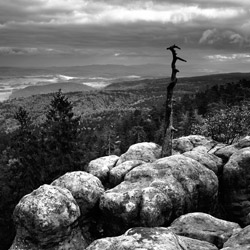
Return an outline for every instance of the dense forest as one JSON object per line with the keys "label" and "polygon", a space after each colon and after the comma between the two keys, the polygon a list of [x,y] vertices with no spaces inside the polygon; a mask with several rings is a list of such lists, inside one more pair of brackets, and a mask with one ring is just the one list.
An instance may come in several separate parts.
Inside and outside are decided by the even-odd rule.
{"label": "dense forest", "polygon": [[[10,102],[6,102],[0,107],[2,111],[0,119],[0,216],[0,235],[1,249],[8,249],[14,236],[14,228],[11,217],[13,210],[20,198],[42,184],[51,182],[59,176],[67,172],[77,170],[84,170],[89,161],[98,157],[111,154],[119,155],[126,151],[130,145],[138,142],[147,141],[162,143],[162,125],[164,110],[164,94],[162,90],[154,89],[151,85],[152,91],[135,89],[130,91],[112,90],[95,93],[82,94],[77,92],[65,95],[60,91],[53,94],[20,99],[15,100],[15,106]],[[244,79],[234,83],[220,84],[208,88],[204,88],[199,91],[178,94],[174,106],[174,125],[177,130],[175,137],[198,133],[208,136],[222,143],[232,143],[249,132],[250,118],[250,80]],[[37,105],[39,97],[47,100],[44,105]]]}

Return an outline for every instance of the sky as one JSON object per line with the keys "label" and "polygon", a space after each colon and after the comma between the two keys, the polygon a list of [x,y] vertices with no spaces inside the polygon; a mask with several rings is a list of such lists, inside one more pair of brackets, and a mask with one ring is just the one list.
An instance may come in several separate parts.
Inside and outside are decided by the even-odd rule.
{"label": "sky", "polygon": [[0,0],[0,66],[39,67],[84,65],[97,64],[121,64],[125,65],[158,63],[168,65],[171,60],[171,54],[166,48],[174,44],[182,48],[177,54],[188,61],[186,63],[178,62],[182,75],[196,75],[225,72],[250,72],[250,0],[126,0],[14,0]]}

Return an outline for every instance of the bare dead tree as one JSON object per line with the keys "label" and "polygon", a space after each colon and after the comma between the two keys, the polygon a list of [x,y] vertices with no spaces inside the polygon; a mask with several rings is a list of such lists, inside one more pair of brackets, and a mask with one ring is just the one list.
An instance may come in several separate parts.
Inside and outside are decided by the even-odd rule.
{"label": "bare dead tree", "polygon": [[177,56],[176,48],[180,50],[180,47],[176,46],[177,45],[173,45],[169,47],[166,49],[172,51],[173,60],[172,58],[171,69],[172,67],[171,81],[168,85],[167,87],[167,91],[165,107],[165,111],[163,133],[163,143],[162,148],[161,157],[164,157],[172,155],[172,144],[173,134],[176,130],[173,126],[173,94],[174,88],[177,82],[177,76],[176,76],[179,71],[176,67],[176,63],[178,59],[179,60],[185,62],[187,61]]}

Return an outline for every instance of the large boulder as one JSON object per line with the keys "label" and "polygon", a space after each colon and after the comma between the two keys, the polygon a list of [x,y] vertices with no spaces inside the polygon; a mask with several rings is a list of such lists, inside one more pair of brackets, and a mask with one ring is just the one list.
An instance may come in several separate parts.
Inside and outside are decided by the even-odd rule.
{"label": "large boulder", "polygon": [[111,236],[115,232],[122,233],[130,227],[139,226],[160,226],[170,222],[174,218],[176,218],[183,214],[196,211],[214,212],[217,202],[218,180],[214,172],[208,169],[193,159],[180,155],[174,155],[174,156],[163,158],[151,163],[143,164],[132,169],[125,177],[124,181],[116,187],[105,192],[100,200],[100,208],[107,219],[107,230],[111,230]]}
{"label": "large boulder", "polygon": [[184,136],[173,140],[173,150],[176,152],[183,153],[189,151],[190,151],[196,147],[201,146],[203,146],[207,148],[207,150],[210,150],[215,144],[216,143],[212,141],[203,136],[199,135],[190,135],[188,136]]}
{"label": "large boulder", "polygon": [[143,143],[138,143],[133,145],[129,147],[128,151],[121,155],[116,165],[118,166],[120,164],[126,161],[133,160],[141,160],[145,162],[152,162],[160,158],[161,154],[161,147],[158,145],[152,142],[141,142]]}
{"label": "large boulder", "polygon": [[216,152],[215,150],[214,154],[221,158],[225,161],[227,161],[230,157],[231,156],[239,150],[248,147],[250,147],[250,136],[247,136],[242,139],[238,141],[238,142],[231,145],[224,145],[226,146],[219,148]]}
{"label": "large boulder", "polygon": [[80,208],[81,214],[82,216],[86,214],[91,211],[92,208],[96,206],[96,205],[99,201],[100,197],[104,192],[104,188],[100,180],[96,177],[91,174],[81,171],[77,171],[75,172],[71,172],[64,175],[60,177],[51,183],[52,186],[57,186],[65,188],[67,188],[71,193],[75,199],[77,203]]}
{"label": "large boulder", "polygon": [[200,240],[209,242],[215,245],[219,248],[222,248],[223,244],[230,238],[232,234],[241,231],[241,227],[236,223],[230,222],[216,218],[208,214],[198,212],[194,213],[189,213],[178,218],[172,223],[169,229],[178,235],[186,236],[192,238]]}
{"label": "large boulder", "polygon": [[100,239],[94,242],[85,249],[88,250],[140,250],[195,250],[218,250],[217,247],[209,243],[196,240],[185,237],[175,235],[174,233],[169,230],[165,228],[142,228],[133,228],[129,230],[123,235],[116,237],[112,237]]}
{"label": "large boulder", "polygon": [[250,224],[250,188],[249,184],[250,176],[250,146],[236,151],[230,158],[228,162],[224,165],[223,177],[221,185],[222,185],[222,198],[223,205],[230,219],[239,223],[245,226]]}
{"label": "large boulder", "polygon": [[110,172],[109,177],[109,182],[111,185],[113,187],[119,184],[123,181],[125,176],[129,171],[138,166],[146,162],[142,161],[143,160],[128,160],[130,161],[126,161],[113,168]]}
{"label": "large boulder", "polygon": [[202,146],[194,148],[192,151],[184,152],[186,153],[182,154],[193,159],[199,162],[204,166],[211,170],[217,175],[219,174],[217,173],[221,173],[223,164],[222,163],[222,159],[218,157],[205,151],[206,148]]}
{"label": "large boulder", "polygon": [[111,156],[107,156],[101,157],[91,161],[88,165],[85,171],[95,176],[101,180],[103,184],[106,184],[108,181],[109,173],[111,169],[115,166],[119,158],[118,156],[114,155],[109,155]]}
{"label": "large boulder", "polygon": [[69,190],[60,187],[48,185],[43,185],[21,199],[14,211],[13,217],[16,227],[16,237],[13,244],[10,249],[26,250],[27,249],[38,250],[48,248],[52,250],[67,249],[81,249],[86,246],[86,240],[82,237],[77,221],[80,215],[80,210],[75,200]]}
{"label": "large boulder", "polygon": [[250,226],[248,226],[246,227],[237,233],[236,233],[226,241],[224,245],[223,246],[222,250],[249,250],[250,248]]}

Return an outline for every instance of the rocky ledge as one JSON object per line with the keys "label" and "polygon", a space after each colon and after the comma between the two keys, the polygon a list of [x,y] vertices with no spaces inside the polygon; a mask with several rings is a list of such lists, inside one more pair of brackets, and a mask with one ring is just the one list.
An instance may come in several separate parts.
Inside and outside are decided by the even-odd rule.
{"label": "rocky ledge", "polygon": [[234,145],[223,145],[202,136],[194,135],[180,138],[173,141],[174,155],[160,159],[160,146],[153,143],[139,143],[131,146],[127,152],[120,156],[107,156],[91,161],[85,172],[80,171],[68,173],[62,176],[49,185],[44,185],[22,198],[16,207],[13,216],[17,233],[10,250],[40,250],[44,249],[55,250],[83,250],[144,249],[203,250],[218,249],[229,250],[236,249],[241,250],[250,249],[250,195],[249,177],[250,173],[250,137],[246,137]]}

